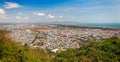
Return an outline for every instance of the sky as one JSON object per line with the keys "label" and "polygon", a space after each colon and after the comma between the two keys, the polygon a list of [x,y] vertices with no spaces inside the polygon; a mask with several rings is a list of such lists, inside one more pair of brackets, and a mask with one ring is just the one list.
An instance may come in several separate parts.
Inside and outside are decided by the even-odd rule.
{"label": "sky", "polygon": [[66,23],[120,23],[120,0],[0,0],[0,23],[61,23],[59,22]]}

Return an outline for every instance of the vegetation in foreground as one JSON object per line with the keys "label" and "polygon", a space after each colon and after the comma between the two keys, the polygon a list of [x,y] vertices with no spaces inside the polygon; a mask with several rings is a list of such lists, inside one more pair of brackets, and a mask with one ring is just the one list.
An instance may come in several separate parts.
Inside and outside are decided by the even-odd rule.
{"label": "vegetation in foreground", "polygon": [[54,62],[120,62],[120,39],[119,39],[115,37],[105,40],[105,42],[91,42],[85,45],[82,45],[81,48],[75,49],[68,49],[67,51],[63,51],[57,54],[56,57],[51,61]]}
{"label": "vegetation in foreground", "polygon": [[45,50],[38,48],[31,48],[26,45],[24,45],[24,46],[16,42],[14,42],[9,39],[5,37],[5,33],[2,31],[0,31],[0,62],[45,62],[50,61],[48,57],[47,51],[46,53]]}
{"label": "vegetation in foreground", "polygon": [[108,39],[103,42],[92,42],[86,43],[86,44],[81,46],[80,48],[74,49],[69,49],[66,51],[62,51],[55,54],[49,53],[42,49],[38,48],[31,48],[27,46],[28,45],[23,46],[16,42],[14,42],[9,39],[5,37],[5,33],[2,31],[0,31],[0,62],[120,62],[120,39],[119,39],[115,37]]}

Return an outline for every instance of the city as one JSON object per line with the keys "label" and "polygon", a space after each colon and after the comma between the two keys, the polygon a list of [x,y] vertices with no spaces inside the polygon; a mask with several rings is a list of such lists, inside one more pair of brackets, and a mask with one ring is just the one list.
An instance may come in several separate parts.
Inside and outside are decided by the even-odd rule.
{"label": "city", "polygon": [[17,24],[15,25],[1,25],[1,29],[3,29],[7,34],[6,36],[10,38],[15,41],[20,42],[23,44],[21,45],[25,45],[25,44],[32,47],[39,47],[45,49],[49,49],[53,52],[62,51],[64,51],[70,48],[78,48],[84,43],[91,41],[102,41],[108,38],[110,38],[114,36],[119,37],[120,39],[120,29],[115,29],[109,28],[111,29],[103,28],[98,28],[88,27],[84,27],[82,28],[78,26],[78,28],[76,25],[75,29],[73,24],[73,27],[68,25],[68,26],[63,25],[51,24]]}
{"label": "city", "polygon": [[0,0],[0,62],[120,62],[120,0]]}

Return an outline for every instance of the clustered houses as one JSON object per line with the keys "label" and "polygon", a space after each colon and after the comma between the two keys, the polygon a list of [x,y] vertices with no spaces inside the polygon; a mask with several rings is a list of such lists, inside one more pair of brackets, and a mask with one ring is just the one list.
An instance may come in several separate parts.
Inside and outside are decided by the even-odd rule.
{"label": "clustered houses", "polygon": [[[78,28],[74,29],[64,28],[64,26],[61,30],[58,26],[58,28],[54,28],[50,29],[48,28],[51,28],[51,26],[47,25],[48,26],[44,25],[41,26],[48,29],[45,29],[38,29],[36,30],[30,29],[31,27],[33,28],[40,27],[37,25],[13,25],[15,26],[11,25],[7,25],[2,27],[6,29],[4,30],[10,31],[10,33],[8,34],[10,38],[11,38],[16,41],[21,42],[24,44],[26,44],[30,46],[37,47],[46,48],[52,50],[50,51],[55,51],[55,52],[59,50],[65,50],[69,48],[76,48],[80,47],[80,44],[90,41],[99,40],[99,41],[101,40],[105,40],[103,39],[109,38],[115,35],[116,33],[119,38],[120,36],[120,31],[118,30],[109,30],[95,29],[85,28],[87,29],[82,29]],[[29,27],[29,28],[23,29],[21,29],[25,27]],[[52,25],[53,26],[55,27],[56,26]]]}

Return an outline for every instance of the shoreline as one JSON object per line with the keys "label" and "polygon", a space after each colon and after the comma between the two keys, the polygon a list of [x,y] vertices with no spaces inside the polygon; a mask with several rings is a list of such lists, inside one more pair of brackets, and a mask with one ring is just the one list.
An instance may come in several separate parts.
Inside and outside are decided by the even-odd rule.
{"label": "shoreline", "polygon": [[57,25],[59,27],[69,27],[73,28],[71,27],[76,28],[80,28],[84,29],[82,28],[95,29],[102,29],[115,30],[120,30],[120,27],[113,27],[105,26],[107,27],[103,26],[91,26],[93,25],[89,26],[91,25],[79,24],[80,25],[76,24],[56,24],[52,23],[54,24],[50,23],[0,23],[0,26],[5,25],[17,25],[21,24],[26,25]]}

